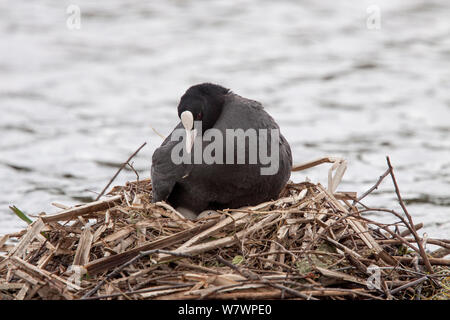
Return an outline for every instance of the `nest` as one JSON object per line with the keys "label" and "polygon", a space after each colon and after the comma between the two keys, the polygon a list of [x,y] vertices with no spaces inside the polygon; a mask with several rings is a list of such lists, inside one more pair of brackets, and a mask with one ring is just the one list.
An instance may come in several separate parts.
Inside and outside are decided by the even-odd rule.
{"label": "nest", "polygon": [[[307,182],[288,184],[277,200],[250,207],[217,211],[193,221],[186,219],[167,203],[151,203],[151,180],[143,180],[116,187],[102,200],[66,209],[54,215],[41,214],[22,232],[0,236],[0,299],[312,299],[445,299],[449,297],[450,281],[450,261],[442,258],[450,252],[450,240],[421,238],[415,232],[423,225],[413,223],[407,211],[400,214],[392,210],[367,207],[360,201],[377,187],[385,176],[391,174],[397,191],[395,177],[389,163],[389,169],[371,189],[358,198],[354,192],[333,192],[319,184]],[[381,223],[368,219],[365,212],[382,211],[395,216],[397,221],[390,224]],[[425,252],[426,243],[441,247],[432,253]]]}

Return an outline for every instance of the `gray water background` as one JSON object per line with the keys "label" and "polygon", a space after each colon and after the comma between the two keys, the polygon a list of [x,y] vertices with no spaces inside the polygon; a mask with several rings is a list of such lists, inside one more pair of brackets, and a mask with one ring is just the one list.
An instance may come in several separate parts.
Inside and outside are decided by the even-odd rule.
{"label": "gray water background", "polygon": [[[419,233],[427,232],[431,237],[450,237],[450,1],[256,1],[122,1],[0,1],[0,234],[19,230],[26,225],[9,211],[8,206],[13,204],[29,214],[58,212],[51,201],[71,205],[93,200],[106,184],[123,161],[146,140],[148,144],[133,160],[141,178],[149,177],[152,152],[162,142],[151,126],[166,136],[178,122],[176,108],[179,98],[189,86],[206,81],[222,84],[243,96],[261,101],[267,110],[278,122],[291,145],[295,164],[328,155],[340,156],[348,159],[348,168],[339,189],[361,193],[368,189],[386,169],[385,155],[389,155],[395,168],[401,191],[416,222],[424,222],[425,226]],[[380,187],[366,202],[371,205],[399,209],[390,179],[386,179]],[[327,165],[292,175],[293,181],[303,181],[306,176],[314,182],[327,183]],[[66,25],[68,4],[77,4],[81,10],[81,30],[69,30]],[[381,21],[379,30],[367,26],[369,5],[379,6]],[[121,184],[136,178],[132,170],[122,172],[113,184]],[[393,220],[380,212],[375,219]]]}

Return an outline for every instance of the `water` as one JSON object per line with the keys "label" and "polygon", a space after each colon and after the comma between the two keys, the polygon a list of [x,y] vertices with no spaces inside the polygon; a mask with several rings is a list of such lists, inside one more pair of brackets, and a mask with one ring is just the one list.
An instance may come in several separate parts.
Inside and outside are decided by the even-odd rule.
{"label": "water", "polygon": [[[104,4],[90,1],[74,1],[81,9],[81,30],[69,30],[66,25],[68,1],[0,1],[0,234],[19,230],[26,225],[9,211],[8,206],[13,204],[29,214],[57,212],[51,201],[71,205],[94,199],[125,159],[146,140],[148,144],[133,161],[141,177],[148,177],[153,150],[162,142],[152,127],[166,136],[178,121],[176,107],[179,98],[190,85],[206,81],[219,83],[246,97],[261,101],[279,123],[292,148],[295,162],[300,163],[327,155],[341,156],[348,160],[349,166],[339,189],[361,193],[368,189],[386,169],[385,156],[390,154],[402,193],[416,222],[424,222],[425,226],[419,233],[427,232],[430,236],[449,238],[450,234],[450,37],[450,3],[446,1],[341,1],[333,7],[329,1],[167,1],[150,2],[114,0]],[[368,204],[398,209],[391,181],[387,178],[377,192],[368,199]],[[312,181],[326,183],[327,165],[294,174],[294,181],[304,181],[306,174]],[[367,28],[368,5],[377,5],[381,14],[381,30]],[[120,184],[136,178],[132,170],[121,172],[114,184]]]}

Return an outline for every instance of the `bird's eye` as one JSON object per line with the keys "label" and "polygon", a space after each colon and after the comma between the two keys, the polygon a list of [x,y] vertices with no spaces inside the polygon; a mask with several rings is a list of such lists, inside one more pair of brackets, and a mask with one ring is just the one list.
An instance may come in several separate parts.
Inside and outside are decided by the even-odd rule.
{"label": "bird's eye", "polygon": [[198,113],[196,118],[197,120],[201,120],[202,118],[202,113],[200,113],[202,112]]}

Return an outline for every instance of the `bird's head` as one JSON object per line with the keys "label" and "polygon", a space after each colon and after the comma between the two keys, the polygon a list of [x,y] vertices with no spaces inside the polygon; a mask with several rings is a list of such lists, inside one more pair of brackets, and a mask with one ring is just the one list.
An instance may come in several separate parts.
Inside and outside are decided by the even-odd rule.
{"label": "bird's head", "polygon": [[219,117],[225,100],[225,96],[230,90],[221,86],[209,83],[204,83],[190,87],[181,98],[178,107],[178,114],[185,129],[186,129],[187,141],[187,149],[190,152],[195,135],[193,135],[194,121],[202,121],[202,133],[206,130],[212,128]]}
{"label": "bird's head", "polygon": [[193,121],[202,121],[203,131],[213,127],[222,110],[225,95],[229,92],[229,89],[210,83],[204,83],[190,87],[181,98],[178,107],[178,114],[181,120],[183,120],[182,115],[185,112],[191,114]]}

